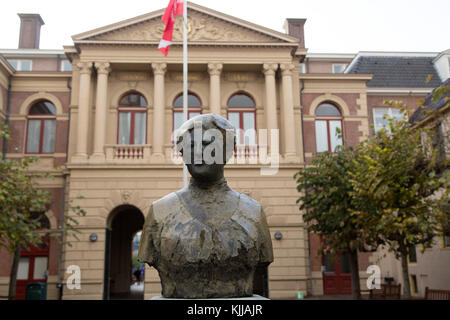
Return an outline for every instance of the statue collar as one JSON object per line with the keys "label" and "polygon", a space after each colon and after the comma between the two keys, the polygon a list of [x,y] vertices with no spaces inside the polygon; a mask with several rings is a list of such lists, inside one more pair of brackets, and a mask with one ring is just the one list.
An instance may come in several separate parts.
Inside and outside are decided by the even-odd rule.
{"label": "statue collar", "polygon": [[195,193],[198,192],[218,193],[218,194],[231,190],[227,183],[226,179],[224,178],[212,183],[208,182],[208,183],[198,181],[191,177],[190,182],[190,183],[188,187],[190,191]]}

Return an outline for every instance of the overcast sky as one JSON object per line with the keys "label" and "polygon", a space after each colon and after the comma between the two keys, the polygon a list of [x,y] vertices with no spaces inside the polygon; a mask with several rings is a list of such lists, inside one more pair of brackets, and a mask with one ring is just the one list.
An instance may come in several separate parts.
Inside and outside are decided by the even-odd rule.
{"label": "overcast sky", "polygon": [[[306,18],[305,33],[306,46],[311,53],[355,53],[359,51],[404,51],[439,52],[450,48],[450,0],[196,0],[195,3],[281,32],[285,18]],[[39,13],[45,22],[41,30],[41,49],[62,49],[62,45],[72,45],[71,35],[83,32],[163,8],[168,4],[169,0],[128,0],[122,1],[88,0],[14,0],[3,3],[0,13],[0,48],[17,48],[18,43],[20,20],[16,13]]]}

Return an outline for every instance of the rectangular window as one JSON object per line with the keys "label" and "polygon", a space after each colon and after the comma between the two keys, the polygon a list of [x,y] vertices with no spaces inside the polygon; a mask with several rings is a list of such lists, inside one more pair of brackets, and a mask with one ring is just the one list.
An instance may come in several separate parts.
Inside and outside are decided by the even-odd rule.
{"label": "rectangular window", "polygon": [[329,121],[330,129],[330,138],[331,150],[334,152],[337,146],[341,146],[342,144],[342,132],[341,121],[339,120],[331,120]]}
{"label": "rectangular window", "polygon": [[236,142],[237,144],[241,144],[241,138],[242,130],[238,129],[240,128],[240,116],[239,112],[228,112],[228,119],[236,129]]}
{"label": "rectangular window", "polygon": [[62,60],[61,63],[61,71],[72,71],[72,65],[70,61],[68,60]]}
{"label": "rectangular window", "polygon": [[20,60],[21,64],[20,69],[20,71],[31,71],[32,69],[32,61],[30,60]]}
{"label": "rectangular window", "polygon": [[386,129],[389,133],[390,131],[387,118],[386,120],[385,118],[385,114],[386,115],[395,119],[396,120],[401,120],[405,118],[406,116],[405,114],[401,113],[399,109],[391,108],[374,108],[373,111],[374,126],[375,132],[379,132],[382,128],[386,128]]}
{"label": "rectangular window", "polygon": [[[184,121],[183,120],[184,118],[182,109],[179,111],[174,111],[174,115],[173,113],[174,119],[174,130],[178,129],[182,125]],[[188,108],[188,120],[191,119],[196,116],[201,115],[201,112],[199,111],[190,111]]]}
{"label": "rectangular window", "polygon": [[142,112],[137,112],[136,114],[135,112],[134,133],[134,144],[141,145],[141,144],[145,144],[146,138],[146,113]]}
{"label": "rectangular window", "polygon": [[349,274],[351,273],[350,264],[350,256],[347,252],[346,254],[341,254],[339,258],[340,269],[340,273],[343,274]]}
{"label": "rectangular window", "polygon": [[417,278],[416,275],[411,275],[411,290],[413,294],[417,294],[418,292]]}
{"label": "rectangular window", "polygon": [[316,143],[316,152],[323,152],[328,151],[328,138],[327,125],[327,121],[325,120],[316,120],[315,123]]}
{"label": "rectangular window", "polygon": [[344,73],[345,70],[347,66],[347,64],[333,64],[332,67],[332,72],[335,74]]}
{"label": "rectangular window", "polygon": [[300,66],[299,73],[301,74],[305,74],[306,72],[306,67],[305,63],[301,63]]}
{"label": "rectangular window", "polygon": [[244,112],[243,115],[243,119],[244,125],[243,123],[244,137],[244,144],[247,145],[255,145],[256,143],[255,122],[254,112]]}
{"label": "rectangular window", "polygon": [[35,257],[34,260],[34,266],[33,275],[33,279],[44,279],[46,278],[46,274],[48,261],[48,257]]}
{"label": "rectangular window", "polygon": [[19,60],[16,59],[12,60],[8,60],[8,61],[13,68],[17,71],[31,71],[32,69],[32,61],[30,60]]}
{"label": "rectangular window", "polygon": [[409,249],[409,254],[408,259],[409,257],[409,263],[416,263],[417,261],[416,248],[415,246],[411,246]]}
{"label": "rectangular window", "polygon": [[16,70],[18,70],[18,65],[19,61],[17,60],[8,60],[9,64]]}
{"label": "rectangular window", "polygon": [[47,153],[53,153],[54,151],[55,144],[56,124],[56,120],[44,120],[44,126],[43,139],[42,152]]}
{"label": "rectangular window", "polygon": [[17,280],[27,280],[29,276],[29,258],[27,257],[20,257],[19,262],[17,273]]}
{"label": "rectangular window", "polygon": [[131,121],[131,113],[129,112],[120,112],[119,115],[119,127],[118,140],[118,144],[126,145],[131,143],[130,142]]}
{"label": "rectangular window", "polygon": [[329,254],[325,254],[323,257],[323,263],[324,267],[325,267],[323,272],[326,274],[331,274],[335,273],[335,259],[333,255]]}
{"label": "rectangular window", "polygon": [[443,247],[450,247],[450,219],[447,224],[443,228]]}
{"label": "rectangular window", "polygon": [[29,120],[28,123],[27,145],[27,149],[26,152],[29,153],[38,153],[39,151],[40,139],[41,125],[42,121],[40,120]]}

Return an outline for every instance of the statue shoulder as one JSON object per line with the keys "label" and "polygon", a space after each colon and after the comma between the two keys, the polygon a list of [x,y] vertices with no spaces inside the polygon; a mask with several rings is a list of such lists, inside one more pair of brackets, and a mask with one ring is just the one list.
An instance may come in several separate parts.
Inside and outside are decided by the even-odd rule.
{"label": "statue shoulder", "polygon": [[160,199],[153,202],[151,207],[150,212],[154,217],[154,219],[158,220],[162,220],[169,215],[178,209],[180,205],[179,203],[179,199],[175,192],[173,192],[169,194]]}
{"label": "statue shoulder", "polygon": [[239,193],[240,199],[239,204],[239,208],[240,210],[245,212],[246,215],[256,221],[262,220],[261,219],[264,214],[262,209],[262,205],[256,200],[242,193]]}

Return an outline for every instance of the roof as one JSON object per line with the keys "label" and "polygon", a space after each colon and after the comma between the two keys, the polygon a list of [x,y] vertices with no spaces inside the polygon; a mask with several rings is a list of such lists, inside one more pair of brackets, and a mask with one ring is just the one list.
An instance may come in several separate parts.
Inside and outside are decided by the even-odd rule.
{"label": "roof", "polygon": [[[377,56],[371,56],[360,55],[356,59],[349,67],[346,73],[368,74],[374,74],[373,79],[367,83],[367,87],[378,87],[417,88],[433,88],[439,86],[441,81],[433,64],[433,60],[435,56]],[[426,82],[430,75],[431,77],[430,81]]]}
{"label": "roof", "polygon": [[[429,113],[427,112],[438,110],[444,107],[448,102],[450,98],[450,92],[448,92],[444,95],[443,95],[437,100],[433,102],[433,95],[438,88],[436,88],[430,93],[426,97],[423,105],[418,108],[412,115],[409,120],[410,124],[415,124],[420,122],[428,117]],[[449,87],[450,85],[450,78],[443,83],[440,87],[446,86]]]}

